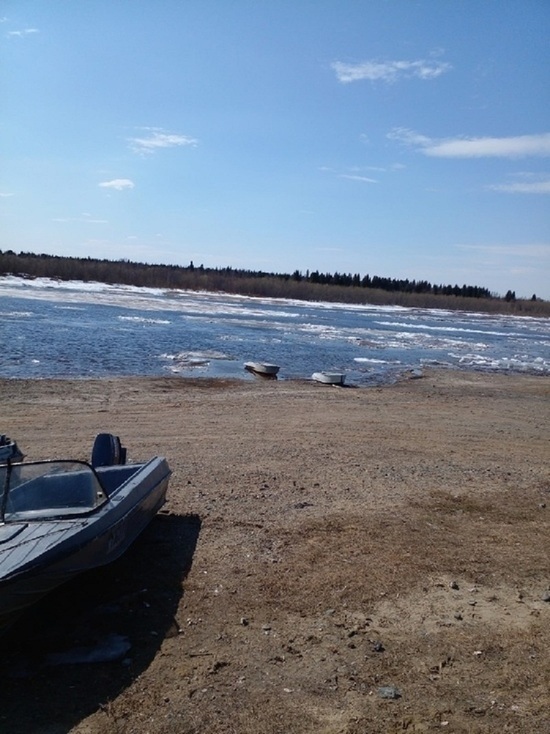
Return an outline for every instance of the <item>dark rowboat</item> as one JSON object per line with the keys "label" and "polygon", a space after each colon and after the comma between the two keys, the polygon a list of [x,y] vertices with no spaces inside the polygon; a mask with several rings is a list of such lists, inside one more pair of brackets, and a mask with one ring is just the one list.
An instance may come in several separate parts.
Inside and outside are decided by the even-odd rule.
{"label": "dark rowboat", "polygon": [[171,471],[164,457],[155,457],[144,463],[121,464],[125,459],[125,451],[111,434],[100,434],[95,442],[91,463],[70,460],[15,463],[9,461],[0,467],[0,634],[22,612],[56,587],[85,571],[110,563],[122,555],[150,522],[164,503]]}

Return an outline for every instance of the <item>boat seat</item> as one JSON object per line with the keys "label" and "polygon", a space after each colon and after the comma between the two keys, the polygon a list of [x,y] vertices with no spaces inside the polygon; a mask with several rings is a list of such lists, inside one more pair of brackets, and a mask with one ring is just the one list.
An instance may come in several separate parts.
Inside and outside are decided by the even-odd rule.
{"label": "boat seat", "polygon": [[96,472],[105,493],[108,497],[125,482],[129,480],[132,476],[138,472],[142,465],[130,465],[121,465],[98,467]]}

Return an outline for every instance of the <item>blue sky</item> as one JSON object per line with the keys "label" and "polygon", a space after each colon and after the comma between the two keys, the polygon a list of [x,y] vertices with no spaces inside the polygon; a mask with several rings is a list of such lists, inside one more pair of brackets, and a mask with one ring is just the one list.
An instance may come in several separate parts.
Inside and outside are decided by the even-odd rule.
{"label": "blue sky", "polygon": [[550,298],[550,2],[546,0],[70,0],[4,0],[0,5],[0,158],[0,249],[64,255],[239,268],[277,272],[320,270],[483,286],[502,295],[510,288],[519,296]]}

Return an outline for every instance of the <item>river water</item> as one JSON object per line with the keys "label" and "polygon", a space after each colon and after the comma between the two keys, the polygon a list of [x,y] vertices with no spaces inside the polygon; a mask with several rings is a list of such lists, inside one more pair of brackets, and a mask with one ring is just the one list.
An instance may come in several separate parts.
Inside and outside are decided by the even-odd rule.
{"label": "river water", "polygon": [[247,297],[224,294],[144,288],[7,276],[0,278],[0,378],[84,378],[114,376],[157,376],[162,375],[255,378],[243,369],[245,361],[268,361],[280,365],[279,379],[309,378],[317,370],[344,371],[347,384],[366,385],[389,383],[406,372],[434,365],[449,368],[513,373],[550,374],[550,319],[414,308],[365,306]]}

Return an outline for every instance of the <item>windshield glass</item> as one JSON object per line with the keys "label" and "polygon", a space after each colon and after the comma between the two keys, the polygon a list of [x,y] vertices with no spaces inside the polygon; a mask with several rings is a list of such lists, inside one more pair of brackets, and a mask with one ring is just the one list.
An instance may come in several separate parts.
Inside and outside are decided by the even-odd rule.
{"label": "windshield glass", "polygon": [[0,466],[0,489],[2,493],[2,517],[4,521],[73,515],[88,512],[104,501],[105,497],[97,476],[88,463],[73,461],[53,461],[13,464]]}

